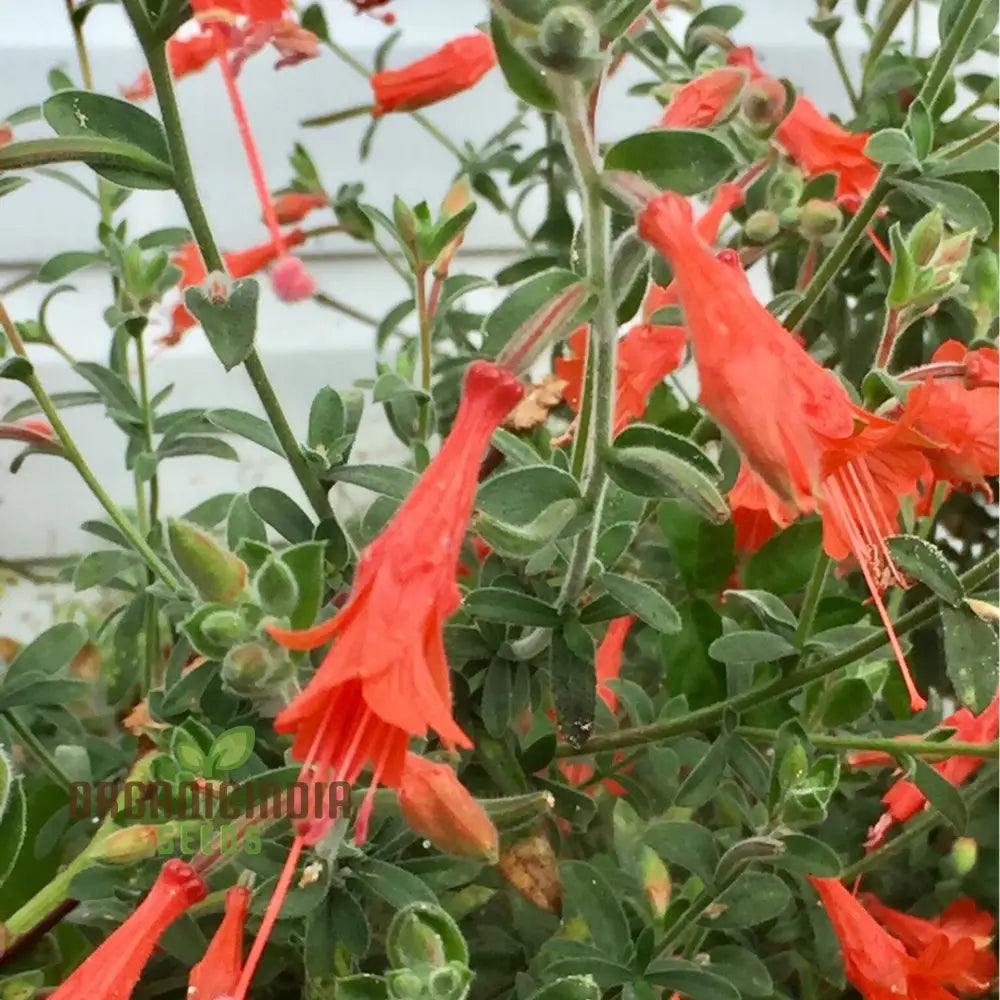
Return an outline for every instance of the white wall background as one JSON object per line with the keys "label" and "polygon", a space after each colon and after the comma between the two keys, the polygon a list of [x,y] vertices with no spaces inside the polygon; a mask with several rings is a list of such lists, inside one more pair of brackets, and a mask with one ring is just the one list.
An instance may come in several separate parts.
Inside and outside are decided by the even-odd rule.
{"label": "white wall background", "polygon": [[[355,156],[364,119],[302,134],[297,120],[366,101],[369,96],[366,81],[325,51],[318,60],[275,73],[270,52],[256,56],[244,70],[243,89],[272,188],[288,181],[287,154],[296,138],[307,143],[331,191],[343,182],[364,179],[368,201],[387,208],[392,194],[436,204],[449,186],[456,166],[447,152],[405,115],[383,121],[369,162],[360,165]],[[344,388],[372,372],[372,333],[367,327],[309,303],[282,307],[264,292],[258,347],[294,425],[303,434],[310,399],[323,384]],[[179,84],[179,95],[202,194],[220,243],[229,249],[253,243],[266,236],[218,73],[211,67]],[[66,464],[43,457],[31,458],[16,477],[6,470],[17,447],[0,441],[0,558],[11,560],[74,552],[94,542],[75,526],[101,511]],[[56,182],[39,178],[0,202],[0,285],[57,252],[94,245],[95,205]],[[791,78],[828,111],[847,112],[841,85],[823,42],[805,24],[814,4],[802,0],[744,0],[747,16],[735,34],[740,43],[753,45],[770,72]],[[55,64],[79,79],[62,1],[0,2],[0,117],[47,94],[46,73]],[[244,460],[239,466],[212,459],[189,459],[164,467],[164,509],[178,514],[211,494],[266,483],[299,493],[281,461],[247,443],[235,442]],[[259,409],[243,371],[224,374],[198,332],[192,332],[181,346],[159,356],[151,368],[154,391],[173,382],[175,407],[203,404]],[[357,256],[357,243],[332,236],[309,246],[309,265],[324,290],[378,316],[406,294],[400,279],[375,259]],[[400,0],[392,5],[403,33],[390,62],[395,66],[430,51],[447,38],[473,28],[486,12],[485,3],[451,0]],[[50,323],[65,346],[78,358],[100,360],[106,355],[106,275],[82,273],[70,278],[78,293],[58,297],[49,312]],[[120,11],[114,6],[97,6],[86,23],[87,40],[99,90],[113,94],[142,70],[141,57]],[[458,140],[482,141],[507,120],[514,106],[496,71],[475,89],[426,112],[441,129]],[[123,441],[95,409],[67,410],[66,419],[96,471],[123,505],[132,503],[132,483],[122,468]],[[518,247],[506,221],[482,203],[463,252],[462,270],[492,275]],[[614,139],[646,126],[658,111],[653,101],[626,97],[627,88],[647,74],[629,64],[601,99],[601,138]],[[366,64],[389,29],[371,17],[355,16],[346,0],[326,0],[328,19],[336,38]],[[169,193],[136,192],[127,205],[133,233],[184,223],[178,202]],[[77,387],[78,381],[59,358],[40,348],[34,353],[41,378],[52,392]],[[386,461],[392,441],[376,418],[365,424],[356,460]],[[845,3],[845,21],[840,38],[848,65],[856,72],[865,36]],[[8,296],[7,305],[15,318],[31,318],[47,288],[31,285]],[[23,387],[0,381],[0,412],[24,396]],[[923,3],[928,49],[935,44],[936,7]],[[47,132],[43,124],[18,129],[20,138]],[[93,177],[81,168],[79,177],[90,184]],[[483,305],[499,297],[487,290]],[[686,16],[670,13],[681,28]]]}

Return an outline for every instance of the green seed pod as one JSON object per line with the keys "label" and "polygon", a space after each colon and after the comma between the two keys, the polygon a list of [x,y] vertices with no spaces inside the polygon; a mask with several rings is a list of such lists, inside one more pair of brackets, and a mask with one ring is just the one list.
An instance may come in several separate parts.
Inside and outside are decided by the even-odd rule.
{"label": "green seed pod", "polygon": [[751,215],[744,225],[744,233],[750,242],[758,244],[766,244],[776,237],[780,231],[781,225],[779,217],[775,212],[768,209],[761,209]]}

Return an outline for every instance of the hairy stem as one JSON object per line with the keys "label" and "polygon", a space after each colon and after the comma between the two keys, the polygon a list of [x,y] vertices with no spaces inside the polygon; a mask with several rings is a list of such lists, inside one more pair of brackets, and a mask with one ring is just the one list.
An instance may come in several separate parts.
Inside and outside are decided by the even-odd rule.
{"label": "hairy stem", "polygon": [[866,92],[871,80],[872,74],[881,55],[889,43],[896,28],[902,19],[913,0],[889,0],[880,11],[880,19],[873,36],[870,45],[864,64],[862,78],[862,94]]}
{"label": "hairy stem", "polygon": [[[886,644],[885,634],[880,631],[831,656],[744,693],[692,712],[682,717],[595,736],[578,749],[566,744],[558,745],[555,755],[558,759],[645,745],[692,732],[702,731],[717,724],[727,712],[744,712],[796,691],[879,650]],[[938,612],[938,598],[932,597],[918,605],[899,618],[896,624],[896,633],[900,636],[929,622]],[[1000,553],[992,553],[960,577],[967,592],[996,576],[1000,561]]]}
{"label": "hairy stem", "polygon": [[[851,750],[884,752],[896,757],[911,755],[943,758],[961,756],[995,759],[1000,755],[1000,746],[996,743],[974,743],[963,741],[941,741],[912,739],[901,739],[847,735],[835,737],[810,732],[808,739],[817,748],[851,751]],[[739,726],[737,732],[750,741],[773,745],[781,735],[775,730],[753,727]]]}

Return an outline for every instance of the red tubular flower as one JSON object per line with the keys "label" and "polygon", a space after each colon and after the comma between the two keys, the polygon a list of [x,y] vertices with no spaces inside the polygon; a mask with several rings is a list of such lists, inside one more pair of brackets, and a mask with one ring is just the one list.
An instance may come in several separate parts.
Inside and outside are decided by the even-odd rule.
{"label": "red tubular flower", "polygon": [[968,962],[945,984],[964,994],[976,996],[988,992],[997,974],[997,960],[991,947],[995,923],[994,917],[989,913],[979,909],[972,899],[958,899],[936,917],[928,919],[901,912],[884,904],[872,894],[864,893],[858,898],[867,910],[885,929],[902,942],[911,955],[917,955],[929,948],[942,936],[947,940],[948,947],[968,957]]}
{"label": "red tubular flower", "polygon": [[[303,781],[324,782],[329,779],[354,783],[365,766],[372,766],[371,788],[356,821],[356,837],[363,840],[376,786],[400,787],[409,738],[435,732],[447,748],[472,746],[451,715],[451,691],[441,626],[461,602],[455,574],[477,484],[478,464],[494,430],[523,395],[523,387],[507,369],[479,360],[469,367],[459,409],[450,435],[388,526],[360,556],[349,601],[333,619],[301,632],[272,628],[268,631],[277,642],[291,649],[309,650],[336,639],[310,683],[274,720],[277,732],[294,734],[293,757],[303,762]],[[330,822],[306,822],[299,832],[306,842],[318,841]]]}
{"label": "red tubular flower", "polygon": [[[617,388],[614,433],[619,433],[627,424],[643,416],[650,394],[663,379],[680,365],[688,336],[684,327],[643,323],[633,327],[619,340],[617,355]],[[574,411],[578,411],[582,392],[588,337],[588,326],[580,326],[569,338],[570,352],[555,360],[555,374],[569,383],[563,390],[565,400]]]}
{"label": "red tubular flower", "polygon": [[743,69],[735,67],[721,67],[710,71],[686,83],[675,92],[659,123],[660,128],[705,128],[721,120],[733,107],[740,97],[748,78],[748,73]]}
{"label": "red tubular flower", "polygon": [[682,196],[667,191],[652,200],[639,216],[638,233],[671,262],[698,368],[702,404],[737,443],[750,466],[782,504],[800,513],[819,512],[823,519],[825,551],[834,559],[857,558],[906,682],[914,711],[927,705],[912,680],[881,594],[890,580],[905,584],[890,556],[884,539],[894,532],[902,496],[916,492],[928,465],[921,449],[934,444],[912,429],[912,417],[894,424],[856,407],[836,377],[817,363],[755,298],[745,279],[734,280],[731,265],[717,259],[695,231],[690,207]]}
{"label": "red tubular flower", "polygon": [[278,223],[282,225],[291,225],[302,221],[310,212],[328,205],[328,197],[322,193],[305,193],[292,191],[285,193],[274,199],[273,207]]}
{"label": "red tubular flower", "polygon": [[225,901],[225,915],[208,946],[201,961],[190,970],[187,1000],[221,1000],[232,995],[236,990],[242,971],[242,955],[244,926],[251,898],[250,890],[244,886],[235,886],[227,891]]}
{"label": "red tubular flower", "polygon": [[744,460],[741,464],[737,479],[727,496],[735,529],[735,550],[748,557],[761,548],[778,530],[782,530],[798,518],[798,511],[778,497]]}
{"label": "red tubular flower", "polygon": [[138,982],[143,969],[163,932],[192,905],[205,897],[207,890],[201,877],[190,864],[172,858],[165,863],[149,892],[132,914],[49,996],[51,1000],[127,1000]]}
{"label": "red tubular flower", "polygon": [[928,457],[936,477],[960,487],[970,485],[989,492],[986,479],[1000,474],[1000,456],[998,450],[1000,395],[996,380],[997,350],[989,348],[970,351],[958,341],[950,340],[941,345],[932,355],[931,364],[950,363],[965,364],[966,381],[933,377],[911,391],[904,411],[919,410],[914,426],[943,447],[929,453]]}
{"label": "red tubular flower", "polygon": [[450,766],[430,761],[416,754],[407,753],[398,795],[402,813],[413,830],[447,853],[495,863],[499,855],[499,840],[496,828],[481,806],[463,786]]}
{"label": "red tubular flower", "polygon": [[23,418],[16,421],[5,423],[0,423],[0,439],[15,440],[40,448],[45,448],[53,450],[61,450],[61,444],[54,430],[48,422],[39,418]]}
{"label": "red tubular flower", "polygon": [[400,69],[382,71],[371,76],[370,81],[374,97],[373,118],[395,111],[412,111],[446,99],[470,88],[496,65],[496,53],[489,35],[477,32],[450,41],[434,52]]}
{"label": "red tubular flower", "polygon": [[[745,196],[743,188],[734,183],[725,183],[717,189],[708,207],[695,224],[695,231],[700,239],[711,246],[717,241],[719,232],[726,215],[734,208],[742,204]],[[677,304],[679,300],[676,282],[672,282],[666,287],[651,283],[642,307],[643,318],[647,323],[657,310]]]}
{"label": "red tubular flower", "polygon": [[943,984],[951,983],[971,956],[971,942],[968,948],[950,949],[947,938],[942,934],[916,955],[911,956],[900,941],[888,933],[847,889],[837,879],[810,877],[839,941],[847,979],[866,1000],[958,1000]]}
{"label": "red tubular flower", "polygon": [[[896,823],[903,822],[922,811],[928,803],[925,796],[914,783],[906,779],[900,779],[883,795],[882,802],[888,809],[869,831],[866,847],[874,848],[883,841],[888,830]],[[986,743],[996,740],[1000,729],[1000,694],[996,696],[978,717],[963,706],[941,722],[942,727],[955,728],[954,738],[961,742]],[[933,768],[952,785],[957,786],[963,783],[984,763],[984,759],[970,756],[953,756],[934,764]],[[869,766],[889,762],[881,757],[866,754],[848,756],[848,762],[855,767]],[[946,742],[942,744],[942,752],[948,751]]]}
{"label": "red tubular flower", "polygon": [[868,132],[853,133],[847,131],[820,112],[812,102],[800,95],[790,111],[777,128],[774,136],[809,178],[830,172],[837,175],[836,198],[851,201],[865,197],[874,185],[879,171],[878,165],[865,154],[864,150],[870,136]]}

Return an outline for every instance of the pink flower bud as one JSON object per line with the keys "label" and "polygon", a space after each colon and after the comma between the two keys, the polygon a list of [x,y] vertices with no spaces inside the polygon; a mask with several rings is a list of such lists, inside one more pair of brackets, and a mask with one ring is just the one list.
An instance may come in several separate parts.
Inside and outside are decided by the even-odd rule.
{"label": "pink flower bud", "polygon": [[283,302],[290,303],[301,301],[312,296],[316,289],[315,279],[309,274],[301,260],[293,255],[285,255],[278,259],[271,271],[270,275],[272,286],[276,294]]}

